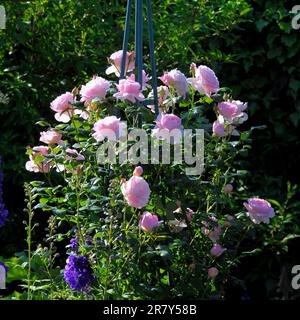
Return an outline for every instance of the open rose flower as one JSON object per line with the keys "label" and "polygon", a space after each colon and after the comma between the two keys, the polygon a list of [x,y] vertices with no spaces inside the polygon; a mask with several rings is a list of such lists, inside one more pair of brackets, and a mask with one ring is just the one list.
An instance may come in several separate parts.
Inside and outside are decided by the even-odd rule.
{"label": "open rose flower", "polygon": [[[142,72],[142,90],[146,90],[144,89],[151,87],[147,82],[152,78],[146,73],[143,69]],[[135,74],[131,74],[127,79],[129,79],[133,81],[136,81]]]}
{"label": "open rose flower", "polygon": [[56,112],[55,117],[57,121],[65,123],[69,122],[74,113],[74,109],[72,105],[69,103],[74,101],[73,94],[69,92],[65,92],[67,93],[61,95],[51,102],[50,107],[52,110]]}
{"label": "open rose flower", "polygon": [[218,268],[212,267],[208,269],[208,277],[213,279],[217,277],[219,273],[219,270],[217,269]]}
{"label": "open rose flower", "polygon": [[139,227],[145,232],[150,232],[154,229],[158,227],[161,223],[158,219],[157,215],[153,215],[149,212],[145,211],[147,212],[144,212],[140,219],[139,223]]}
{"label": "open rose flower", "polygon": [[133,176],[141,176],[143,173],[143,168],[140,166],[138,166],[134,169]]}
{"label": "open rose flower", "polygon": [[63,135],[54,130],[47,130],[49,131],[44,131],[40,133],[40,141],[45,143],[48,144],[58,144],[62,145],[63,143],[62,139],[61,141],[62,136]]}
{"label": "open rose flower", "polygon": [[[113,73],[117,76],[119,77],[121,72],[122,59],[123,55],[123,50],[119,50],[111,55],[108,60],[112,65],[106,70],[106,74],[108,75]],[[128,72],[133,71],[135,67],[135,53],[133,52],[127,52],[126,56],[125,73]]]}
{"label": "open rose flower", "polygon": [[220,245],[218,244],[214,244],[210,251],[210,254],[215,257],[217,257],[221,256],[224,252],[225,250],[226,252],[226,248],[224,248]]}
{"label": "open rose flower", "polygon": [[148,203],[151,191],[148,184],[142,177],[138,176],[133,176],[127,181],[122,183],[121,188],[122,193],[124,196],[129,206],[140,209],[147,205]]}
{"label": "open rose flower", "polygon": [[223,189],[224,193],[231,193],[233,190],[233,185],[231,184],[226,184]]}
{"label": "open rose flower", "polygon": [[85,85],[82,86],[80,92],[81,97],[82,95],[81,101],[86,103],[86,105],[90,104],[91,101],[96,98],[105,98],[107,90],[109,89],[110,85],[109,81],[105,80],[104,78],[95,76],[95,77]]}
{"label": "open rose flower", "polygon": [[234,100],[230,102],[222,102],[218,104],[218,110],[219,114],[223,116],[225,120],[229,123],[235,123],[240,124],[247,120],[248,118],[247,113],[243,112],[247,107],[247,103],[243,103],[240,101],[234,101]]}
{"label": "open rose flower", "polygon": [[207,67],[208,66],[200,65],[197,69],[195,64],[192,64],[192,70],[194,70],[195,76],[196,77],[190,78],[186,81],[191,84],[193,88],[199,92],[208,96],[209,96],[213,93],[217,92],[219,89],[219,82],[213,70]]}
{"label": "open rose flower", "polygon": [[173,114],[170,114],[160,113],[157,118],[155,122],[156,122],[156,126],[155,127],[152,131],[152,136],[163,140],[169,140],[170,138],[170,143],[180,143],[182,137],[183,131],[183,127],[181,123],[181,119],[177,116]]}
{"label": "open rose flower", "polygon": [[78,151],[74,149],[69,149],[69,148],[64,151],[68,154],[65,158],[67,161],[71,161],[75,159],[75,160],[80,161],[86,160],[85,159],[85,157],[78,152]]}
{"label": "open rose flower", "polygon": [[219,115],[217,120],[215,121],[214,121],[212,129],[213,131],[213,135],[217,137],[224,137],[229,135],[233,135],[238,136],[239,134],[237,130],[235,130],[235,127],[230,124],[226,123],[226,125],[222,115]]}
{"label": "open rose flower", "polygon": [[195,213],[192,209],[188,208],[186,210],[186,217],[188,222],[191,222]]}
{"label": "open rose flower", "polygon": [[163,76],[158,78],[165,84],[165,85],[173,87],[179,95],[184,97],[185,98],[188,92],[188,83],[186,78],[184,74],[180,71],[176,69],[174,69],[169,72],[165,72]]}
{"label": "open rose flower", "polygon": [[124,79],[120,80],[118,86],[117,84],[118,92],[114,94],[114,98],[115,97],[120,100],[127,100],[133,103],[137,101],[143,101],[145,98],[143,94],[141,92],[141,87],[139,83],[134,81],[132,78],[126,78],[128,79]]}
{"label": "open rose flower", "polygon": [[51,160],[50,159],[46,159],[42,161],[36,161],[37,159],[35,158],[40,157],[42,157],[48,154],[49,154],[49,148],[44,146],[37,146],[32,149],[33,152],[29,156],[30,161],[26,161],[26,170],[37,173],[38,172],[42,172],[46,173],[49,172],[49,171],[52,166]]}
{"label": "open rose flower", "polygon": [[[164,101],[168,98],[170,94],[169,90],[167,86],[160,86],[157,88],[158,98],[158,105],[162,108],[159,108],[159,112],[162,112]],[[154,97],[154,95],[153,90],[149,92],[148,99],[153,99]],[[148,106],[154,114],[155,110],[155,106],[153,105],[148,105]]]}
{"label": "open rose flower", "polygon": [[121,121],[120,119],[115,116],[109,116],[97,121],[94,125],[93,130],[94,130],[93,137],[98,141],[102,141],[106,138],[108,138],[108,140],[115,141],[121,136],[122,136],[126,127],[126,124]]}
{"label": "open rose flower", "polygon": [[255,224],[265,223],[268,224],[270,220],[270,218],[273,218],[275,214],[274,210],[269,202],[263,199],[257,198],[252,198],[247,200],[249,201],[244,203],[244,206],[247,210],[247,214],[250,218]]}

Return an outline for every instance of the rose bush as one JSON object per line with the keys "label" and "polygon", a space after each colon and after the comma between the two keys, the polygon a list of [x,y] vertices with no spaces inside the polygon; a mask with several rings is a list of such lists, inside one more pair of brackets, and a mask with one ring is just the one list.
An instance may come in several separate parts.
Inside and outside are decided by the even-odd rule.
{"label": "rose bush", "polygon": [[[32,284],[47,283],[39,289],[39,297],[46,298],[140,299],[187,298],[223,298],[225,284],[234,279],[231,271],[239,262],[241,238],[248,232],[266,232],[263,223],[268,224],[275,213],[270,203],[252,194],[247,195],[243,179],[244,173],[240,159],[248,152],[250,131],[243,131],[240,126],[247,120],[247,104],[234,100],[229,89],[220,87],[218,79],[214,72],[206,66],[191,65],[192,76],[188,79],[179,69],[166,72],[159,78],[164,85],[158,88],[160,115],[153,114],[153,91],[149,84],[150,80],[145,71],[142,86],[134,80],[134,55],[128,52],[126,63],[127,78],[115,81],[95,76],[85,84],[54,99],[50,106],[58,123],[53,125],[43,122],[38,124],[49,128],[41,134],[41,141],[46,145],[29,148],[27,152],[29,159],[25,167],[43,180],[33,180],[27,188],[29,217],[33,217],[33,211],[42,211],[49,216],[49,231],[43,245],[38,247],[29,258],[42,268],[32,268],[28,282],[28,291],[32,297]],[[152,163],[149,157],[147,164],[117,163],[99,163],[96,152],[106,143],[118,143],[125,129],[123,120],[129,129],[138,127],[146,131],[149,140],[154,138],[161,147],[164,141],[159,133],[178,130],[170,146],[171,151],[179,145],[183,149],[182,141],[184,129],[204,129],[205,167],[203,174],[187,175],[185,169],[191,165],[183,163]],[[107,69],[107,75],[119,75],[122,52],[118,51],[110,56],[109,60],[112,66]],[[127,148],[131,148],[138,138],[132,138]],[[31,222],[26,231],[31,232]],[[115,149],[118,156],[122,149]]]}

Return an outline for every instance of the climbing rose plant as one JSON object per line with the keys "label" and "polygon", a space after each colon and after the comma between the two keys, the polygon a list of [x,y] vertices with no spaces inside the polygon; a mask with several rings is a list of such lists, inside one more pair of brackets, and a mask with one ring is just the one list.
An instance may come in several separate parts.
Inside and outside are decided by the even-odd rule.
{"label": "climbing rose plant", "polygon": [[[229,88],[220,88],[219,81],[213,70],[206,66],[191,64],[189,78],[177,69],[166,72],[159,78],[161,84],[158,88],[159,115],[155,115],[153,99],[154,95],[149,75],[143,70],[142,86],[136,81],[134,53],[128,51],[126,59],[126,78],[115,81],[95,75],[87,83],[59,95],[50,104],[55,120],[52,124],[42,121],[36,123],[44,128],[40,135],[40,145],[28,147],[26,169],[37,176],[26,188],[30,205],[30,213],[43,211],[48,217],[49,226],[46,238],[31,256],[35,263],[31,265],[31,276],[37,289],[39,283],[48,285],[40,286],[39,295],[44,298],[89,299],[158,299],[179,297],[184,298],[224,298],[225,285],[233,279],[232,272],[242,254],[241,241],[247,232],[265,232],[262,224],[268,224],[274,213],[270,203],[254,194],[248,194],[244,181],[243,157],[250,150],[249,139],[252,130],[242,130],[247,119],[247,104],[233,98]],[[205,162],[203,174],[187,175],[185,170],[190,164],[162,163],[133,164],[128,163],[98,163],[97,158],[97,149],[106,142],[117,143],[124,133],[124,120],[129,130],[138,127],[147,132],[149,140],[154,138],[159,144],[164,141],[164,133],[178,130],[171,143],[171,150],[181,144],[185,129],[204,129]],[[106,77],[120,77],[122,50],[110,55]],[[137,141],[131,139],[128,149]]]}

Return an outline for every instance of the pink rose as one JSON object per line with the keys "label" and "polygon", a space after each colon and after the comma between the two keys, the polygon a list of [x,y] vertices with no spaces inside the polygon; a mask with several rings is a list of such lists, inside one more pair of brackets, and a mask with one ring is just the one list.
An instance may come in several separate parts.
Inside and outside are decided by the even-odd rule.
{"label": "pink rose", "polygon": [[217,277],[219,273],[219,270],[217,268],[213,267],[212,267],[208,269],[208,274],[209,278],[212,278],[213,279]]}
{"label": "pink rose", "polygon": [[226,252],[226,249],[222,247],[222,246],[218,244],[214,244],[210,251],[210,254],[215,257],[218,257],[222,255],[225,250]]}
{"label": "pink rose", "polygon": [[156,122],[156,126],[155,127],[152,131],[152,136],[153,136],[160,139],[167,139],[171,136],[171,143],[179,143],[181,140],[183,129],[183,127],[181,123],[181,119],[177,116],[173,114],[170,114],[160,113],[157,118],[155,122]]}
{"label": "pink rose", "polygon": [[[152,87],[147,83],[151,78],[143,69],[142,72],[142,90],[144,90],[149,87]],[[135,74],[131,74],[127,79],[129,79],[133,81],[137,81],[135,79]]]}
{"label": "pink rose", "polygon": [[191,222],[193,217],[195,213],[192,209],[188,208],[187,207],[186,214],[187,221]]}
{"label": "pink rose", "polygon": [[257,198],[252,198],[247,200],[249,201],[243,205],[248,210],[247,214],[250,218],[255,224],[259,224],[262,222],[268,224],[270,219],[274,217],[275,213],[274,214],[274,210],[269,202],[263,199]]}
{"label": "pink rose", "polygon": [[218,119],[213,123],[213,129],[212,127],[213,133],[213,135],[219,137],[224,137],[230,135],[236,135],[238,136],[239,134],[237,130],[235,130],[235,127],[229,124],[228,123],[225,128],[225,125],[223,116],[219,115]]}
{"label": "pink rose", "polygon": [[[113,65],[106,70],[106,74],[109,74],[107,75],[114,73],[119,77],[121,72],[121,67],[123,54],[123,50],[119,50],[111,55],[109,59],[108,58],[109,62]],[[133,52],[127,52],[126,57],[125,73],[128,72],[133,71],[135,67],[135,53]]]}
{"label": "pink rose", "polygon": [[95,123],[93,128],[94,132],[92,136],[98,141],[103,141],[106,137],[110,140],[115,141],[122,135],[126,125],[118,118],[115,116],[109,116],[102,119],[100,120]]}
{"label": "pink rose", "polygon": [[[170,94],[169,90],[167,86],[160,86],[157,88],[158,98],[158,104],[159,106],[163,106],[164,101],[168,98]],[[153,99],[154,97],[153,90],[149,93],[148,97],[149,99]],[[148,108],[150,108],[152,112],[155,112],[155,108],[154,105],[148,105]],[[162,112],[161,108],[160,107],[160,112]]]}
{"label": "pink rose", "polygon": [[139,166],[135,168],[133,174],[133,176],[141,176],[143,173],[143,168],[140,166]]}
{"label": "pink rose", "polygon": [[248,117],[246,113],[242,112],[247,108],[247,106],[246,102],[245,104],[240,101],[233,101],[229,102],[222,102],[218,104],[218,112],[223,116],[226,121],[230,123],[235,122],[239,124],[247,120]]}
{"label": "pink rose", "polygon": [[213,127],[213,134],[218,137],[223,137],[227,136],[227,133],[225,131],[224,123],[222,123],[218,120],[216,120],[215,122],[214,120]]}
{"label": "pink rose", "polygon": [[214,242],[218,241],[222,233],[222,229],[221,225],[218,224],[212,231],[209,231],[208,235],[207,235],[210,240]]}
{"label": "pink rose", "polygon": [[153,215],[149,212],[145,211],[147,212],[144,212],[140,219],[139,223],[139,227],[145,232],[150,232],[154,229],[158,227],[161,223],[162,222],[159,222],[157,215]]}
{"label": "pink rose", "polygon": [[50,107],[52,110],[56,112],[55,117],[57,121],[66,123],[69,122],[74,113],[73,106],[68,102],[73,102],[74,101],[73,96],[73,94],[69,92],[65,92],[67,93],[61,95],[51,102]]}
{"label": "pink rose", "polygon": [[104,78],[95,76],[95,77],[85,85],[82,86],[80,92],[81,97],[82,95],[81,101],[86,103],[84,104],[89,104],[93,99],[98,98],[105,98],[107,90],[109,89],[110,85],[109,81],[105,80]]}
{"label": "pink rose", "polygon": [[226,227],[230,227],[232,224],[234,220],[234,217],[230,215],[227,215],[226,220],[224,222],[224,226]]}
{"label": "pink rose", "polygon": [[140,209],[147,205],[150,195],[151,191],[147,182],[141,177],[137,176],[133,176],[127,181],[121,184],[121,190],[129,206]]}
{"label": "pink rose", "polygon": [[143,101],[145,98],[143,94],[141,92],[141,87],[139,83],[131,79],[133,78],[126,78],[128,79],[124,79],[120,80],[118,86],[117,84],[118,92],[114,94],[114,98],[115,97],[120,100],[127,100],[133,103],[137,101]]}
{"label": "pink rose", "polygon": [[[200,65],[195,71],[195,77],[193,78],[189,78],[188,81],[192,86],[193,88],[201,93],[206,95],[209,96],[213,93],[217,92],[219,89],[219,82],[213,70],[204,65]],[[195,69],[195,66],[193,65],[192,69]]]}
{"label": "pink rose", "polygon": [[233,190],[233,185],[231,184],[226,184],[223,189],[224,193],[231,193]]}
{"label": "pink rose", "polygon": [[61,134],[56,131],[52,130],[47,130],[49,131],[44,131],[40,133],[40,141],[45,143],[48,144],[63,144],[63,141],[61,140],[62,136],[62,134]]}
{"label": "pink rose", "polygon": [[177,93],[185,98],[188,92],[188,83],[186,78],[184,74],[180,71],[176,69],[175,69],[169,72],[165,72],[163,76],[158,78],[165,84],[165,85],[173,87],[177,92]]}
{"label": "pink rose", "polygon": [[69,155],[64,158],[68,161],[71,161],[75,159],[76,160],[81,161],[85,160],[85,157],[78,152],[78,151],[74,149],[69,149],[69,148],[64,151],[68,154],[75,155],[73,156],[69,156]]}
{"label": "pink rose", "polygon": [[49,152],[49,148],[44,146],[37,146],[32,149],[33,153],[29,155],[29,159],[31,160],[26,162],[26,170],[37,173],[38,172],[42,172],[46,173],[49,172],[50,168],[52,167],[51,160],[47,159],[42,161],[35,161],[36,156],[37,157],[42,157],[48,154]]}

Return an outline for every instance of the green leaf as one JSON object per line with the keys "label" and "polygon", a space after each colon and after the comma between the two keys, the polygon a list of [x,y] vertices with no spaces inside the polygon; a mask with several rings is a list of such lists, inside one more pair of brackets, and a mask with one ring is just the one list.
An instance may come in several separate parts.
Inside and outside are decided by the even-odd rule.
{"label": "green leaf", "polygon": [[280,243],[285,243],[290,240],[297,238],[300,238],[300,234],[290,234],[288,235],[280,241],[282,242]]}
{"label": "green leaf", "polygon": [[264,20],[265,19],[261,19],[256,22],[256,26],[259,32],[261,32],[263,28],[264,28],[269,24],[268,21]]}

